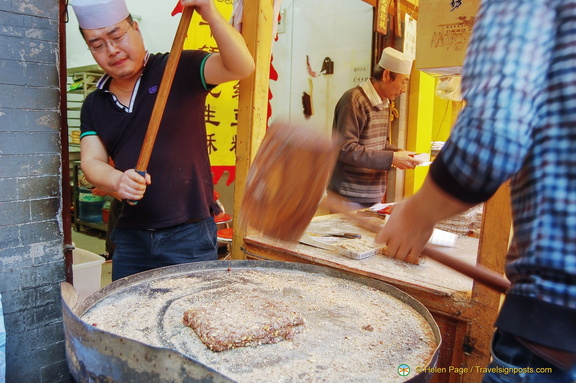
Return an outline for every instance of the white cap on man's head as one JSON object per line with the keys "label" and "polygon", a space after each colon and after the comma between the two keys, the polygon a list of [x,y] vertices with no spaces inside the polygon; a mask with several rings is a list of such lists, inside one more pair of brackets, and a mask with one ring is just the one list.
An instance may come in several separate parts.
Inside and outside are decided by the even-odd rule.
{"label": "white cap on man's head", "polygon": [[391,47],[386,47],[383,51],[378,65],[383,68],[393,72],[406,75],[410,75],[412,66],[413,60],[403,53]]}
{"label": "white cap on man's head", "polygon": [[96,29],[110,26],[118,23],[125,19],[129,16],[129,12],[124,0],[73,0],[71,4],[78,20],[80,28],[85,29]]}

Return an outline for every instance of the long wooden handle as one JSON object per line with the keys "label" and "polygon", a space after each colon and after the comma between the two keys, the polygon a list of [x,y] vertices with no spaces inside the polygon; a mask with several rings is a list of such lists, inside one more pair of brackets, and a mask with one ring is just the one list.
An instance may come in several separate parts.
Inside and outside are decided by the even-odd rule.
{"label": "long wooden handle", "polygon": [[[481,265],[472,265],[444,253],[427,245],[422,251],[422,255],[427,256],[444,265],[485,285],[501,293],[506,293],[511,283],[505,277],[498,273]],[[332,212],[342,213],[355,222],[361,227],[369,231],[376,233],[381,229],[381,225],[376,224],[366,218],[357,215],[346,209],[343,204],[335,202],[333,197],[332,202],[328,200],[325,202]]]}
{"label": "long wooden handle", "polygon": [[426,245],[423,250],[422,254],[459,272],[501,293],[506,293],[510,285],[510,282],[500,274],[482,265],[472,265],[454,257],[450,256],[443,252]]}
{"label": "long wooden handle", "polygon": [[151,154],[163,115],[166,104],[171,88],[186,36],[194,10],[194,7],[184,7],[177,31],[172,46],[159,88],[158,95],[155,102],[150,120],[141,150],[135,169],[141,174],[145,174],[148,166]]}

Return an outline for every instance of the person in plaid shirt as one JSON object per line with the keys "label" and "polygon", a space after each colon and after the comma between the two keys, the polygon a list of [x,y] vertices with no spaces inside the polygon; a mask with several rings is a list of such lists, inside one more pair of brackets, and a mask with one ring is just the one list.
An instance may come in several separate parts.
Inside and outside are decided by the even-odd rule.
{"label": "person in plaid shirt", "polygon": [[[464,64],[462,88],[466,103],[453,128],[452,134],[432,166],[423,186],[418,193],[396,206],[388,222],[375,239],[387,245],[389,256],[404,260],[416,260],[427,241],[436,223],[489,199],[502,184],[510,180],[514,236],[507,259],[506,274],[511,283],[497,320],[492,348],[493,358],[490,367],[520,368],[518,375],[501,368],[484,375],[484,382],[576,382],[576,0],[484,0],[481,4]],[[538,375],[539,367],[551,368],[552,373]]]}

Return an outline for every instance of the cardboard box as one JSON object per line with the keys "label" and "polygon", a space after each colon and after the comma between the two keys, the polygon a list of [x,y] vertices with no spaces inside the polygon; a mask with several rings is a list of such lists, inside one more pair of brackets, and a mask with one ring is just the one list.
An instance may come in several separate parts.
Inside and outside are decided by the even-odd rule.
{"label": "cardboard box", "polygon": [[480,0],[439,1],[433,0],[421,0],[419,4],[418,21],[416,43],[416,68],[433,76],[460,75],[466,52],[471,35],[476,15],[480,5]]}
{"label": "cardboard box", "polygon": [[79,294],[79,298],[81,301],[101,288],[101,281],[102,265],[105,261],[104,257],[89,251],[77,248],[73,250],[73,285]]}

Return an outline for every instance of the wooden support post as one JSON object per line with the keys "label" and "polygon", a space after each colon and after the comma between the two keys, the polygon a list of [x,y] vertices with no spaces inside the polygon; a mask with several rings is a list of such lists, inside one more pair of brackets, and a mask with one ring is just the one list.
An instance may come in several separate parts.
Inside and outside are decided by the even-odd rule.
{"label": "wooden support post", "polygon": [[[508,250],[511,233],[511,205],[509,183],[504,183],[492,198],[485,203],[479,245],[477,263],[501,273],[504,271],[505,259]],[[471,307],[477,315],[476,320],[470,323],[467,335],[468,345],[472,347],[471,351],[464,354],[465,366],[472,369],[463,382],[481,382],[482,374],[475,370],[475,366],[486,367],[491,359],[490,348],[494,324],[499,311],[502,295],[474,281],[472,300],[475,304]]]}
{"label": "wooden support post", "polygon": [[[240,81],[240,92],[238,110],[238,119],[236,153],[236,176],[234,196],[234,216],[239,217],[240,206],[244,192],[244,187],[250,167],[266,131],[268,103],[269,76],[271,53],[273,38],[272,34],[273,16],[273,0],[245,0],[243,13],[242,32],[244,38],[256,64],[255,72],[248,78]],[[246,232],[246,228],[235,225],[232,246],[232,259],[243,259],[244,255],[241,249]]]}

